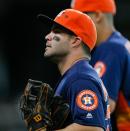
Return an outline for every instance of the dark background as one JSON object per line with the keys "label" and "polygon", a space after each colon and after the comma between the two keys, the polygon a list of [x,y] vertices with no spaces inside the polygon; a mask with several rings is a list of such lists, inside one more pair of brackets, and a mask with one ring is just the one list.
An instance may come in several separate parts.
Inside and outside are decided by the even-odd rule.
{"label": "dark background", "polygon": [[[36,19],[36,14],[42,13],[47,15],[53,18],[62,10],[70,6],[70,0],[0,0],[0,97],[1,105],[0,112],[3,111],[2,115],[6,120],[0,119],[0,131],[16,131],[14,130],[20,131],[24,130],[20,123],[16,124],[17,116],[13,111],[18,109],[17,105],[19,97],[25,86],[27,81],[29,78],[43,81],[49,83],[53,87],[54,87],[59,77],[59,73],[56,66],[52,63],[43,58],[44,46],[45,48],[44,41],[44,35],[48,32],[50,27],[45,26]],[[115,17],[115,23],[116,29],[120,31],[126,38],[130,39],[130,16],[129,18],[130,12],[130,0],[116,0],[117,8],[117,13]],[[10,123],[13,118],[14,123],[12,124]],[[6,112],[8,112],[7,116],[5,116]],[[9,115],[12,114],[12,116]]]}

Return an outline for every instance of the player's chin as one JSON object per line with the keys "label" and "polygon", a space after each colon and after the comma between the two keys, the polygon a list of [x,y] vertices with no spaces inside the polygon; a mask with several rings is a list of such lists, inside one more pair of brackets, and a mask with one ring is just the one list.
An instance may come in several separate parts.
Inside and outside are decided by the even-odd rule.
{"label": "player's chin", "polygon": [[44,58],[46,58],[51,61],[55,63],[57,63],[59,60],[57,56],[53,54],[50,54],[44,53]]}
{"label": "player's chin", "polygon": [[50,56],[46,53],[44,53],[44,57],[46,58]]}
{"label": "player's chin", "polygon": [[44,54],[44,57],[47,58],[51,58],[52,55],[50,55],[52,54],[46,51]]}

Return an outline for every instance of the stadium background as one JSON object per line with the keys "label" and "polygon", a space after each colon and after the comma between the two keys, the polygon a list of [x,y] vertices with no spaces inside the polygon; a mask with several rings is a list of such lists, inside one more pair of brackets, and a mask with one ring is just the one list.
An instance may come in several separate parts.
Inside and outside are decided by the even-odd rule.
{"label": "stadium background", "polygon": [[[41,80],[48,83],[53,87],[54,87],[60,75],[57,69],[56,65],[47,61],[47,60],[43,58],[44,46],[45,48],[44,42],[44,38],[45,34],[49,31],[50,27],[45,26],[40,22],[36,19],[36,15],[40,13],[46,14],[52,18],[58,13],[62,10],[70,6],[70,0],[12,0],[0,0],[0,59],[0,116],[1,114],[0,121],[0,131],[23,131],[25,130],[20,118],[20,114],[18,111],[18,99],[25,86],[26,83],[29,78],[34,79]],[[130,8],[129,9],[130,1],[128,0],[116,0],[117,8],[117,13],[115,17],[115,25],[118,30],[126,37],[130,39]]]}

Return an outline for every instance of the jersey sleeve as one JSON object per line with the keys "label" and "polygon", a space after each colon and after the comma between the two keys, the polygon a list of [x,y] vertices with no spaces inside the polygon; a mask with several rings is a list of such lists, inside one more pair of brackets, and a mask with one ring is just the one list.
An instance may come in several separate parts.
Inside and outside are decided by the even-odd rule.
{"label": "jersey sleeve", "polygon": [[124,53],[122,49],[116,49],[116,47],[112,47],[115,49],[110,48],[106,49],[99,54],[99,58],[96,61],[94,67],[96,70],[98,74],[101,78],[102,79],[105,86],[111,99],[113,99],[115,101],[117,100],[118,96],[119,89],[121,88],[122,76],[124,65],[124,57],[123,55]]}
{"label": "jersey sleeve", "polygon": [[101,127],[105,129],[105,114],[103,104],[103,99],[100,92],[99,91],[95,84],[90,80],[83,79],[79,79],[70,84],[72,85],[70,87],[68,90],[68,92],[70,103],[71,111],[73,119],[73,122],[76,123],[83,125],[90,126],[94,126]]}

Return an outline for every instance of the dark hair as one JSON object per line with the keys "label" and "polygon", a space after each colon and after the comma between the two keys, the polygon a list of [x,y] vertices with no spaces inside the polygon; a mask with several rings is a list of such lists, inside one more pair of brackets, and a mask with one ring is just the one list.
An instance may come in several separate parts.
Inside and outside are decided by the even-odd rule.
{"label": "dark hair", "polygon": [[54,23],[51,29],[52,30],[54,31],[58,29],[59,33],[60,32],[66,33],[73,36],[75,36],[77,35],[70,30],[66,28],[61,25]]}

